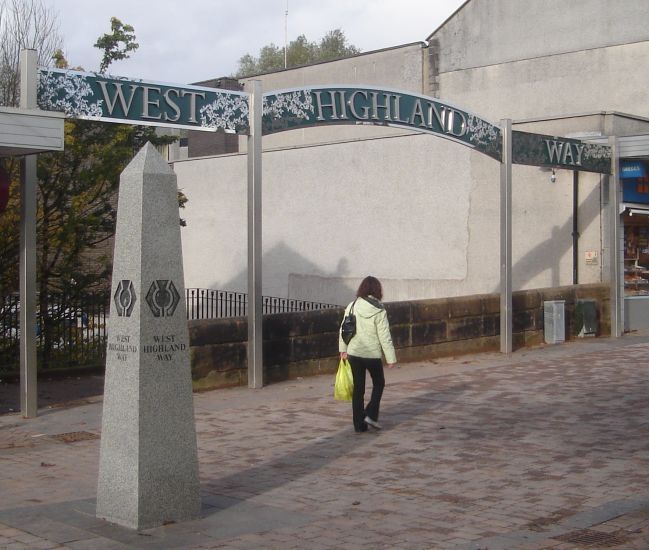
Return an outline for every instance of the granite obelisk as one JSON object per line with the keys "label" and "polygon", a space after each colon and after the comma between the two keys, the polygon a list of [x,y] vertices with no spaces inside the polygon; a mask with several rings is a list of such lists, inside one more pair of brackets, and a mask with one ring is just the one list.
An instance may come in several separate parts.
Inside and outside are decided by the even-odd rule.
{"label": "granite obelisk", "polygon": [[183,273],[176,176],[153,146],[148,142],[122,172],[120,179],[107,351],[97,503],[97,517],[134,529],[143,529],[200,517],[200,503],[197,448],[192,396],[188,330],[185,310]]}

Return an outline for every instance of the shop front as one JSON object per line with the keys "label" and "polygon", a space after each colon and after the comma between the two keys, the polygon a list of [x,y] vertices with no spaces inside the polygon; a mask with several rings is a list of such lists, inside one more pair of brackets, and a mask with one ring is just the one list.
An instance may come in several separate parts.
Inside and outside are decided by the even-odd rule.
{"label": "shop front", "polygon": [[621,162],[620,172],[622,187],[624,209],[622,215],[622,220],[624,228],[624,283],[625,305],[625,330],[635,330],[649,328],[649,161],[644,159],[626,159]]}

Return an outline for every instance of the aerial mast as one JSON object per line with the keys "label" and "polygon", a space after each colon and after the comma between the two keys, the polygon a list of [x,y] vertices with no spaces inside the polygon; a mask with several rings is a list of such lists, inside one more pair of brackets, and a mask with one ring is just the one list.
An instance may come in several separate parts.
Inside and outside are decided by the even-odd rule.
{"label": "aerial mast", "polygon": [[287,37],[288,35],[287,31],[288,21],[288,0],[286,0],[285,21],[285,38],[284,59],[284,64],[285,70],[287,67],[287,49],[288,41]]}

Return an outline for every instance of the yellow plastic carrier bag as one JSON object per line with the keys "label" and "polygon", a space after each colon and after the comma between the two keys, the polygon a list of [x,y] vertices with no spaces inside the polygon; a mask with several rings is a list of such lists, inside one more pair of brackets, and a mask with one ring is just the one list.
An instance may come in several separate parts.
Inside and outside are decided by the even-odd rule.
{"label": "yellow plastic carrier bag", "polygon": [[335,381],[334,392],[334,397],[336,400],[351,401],[353,392],[353,378],[350,365],[348,360],[344,360],[340,359]]}

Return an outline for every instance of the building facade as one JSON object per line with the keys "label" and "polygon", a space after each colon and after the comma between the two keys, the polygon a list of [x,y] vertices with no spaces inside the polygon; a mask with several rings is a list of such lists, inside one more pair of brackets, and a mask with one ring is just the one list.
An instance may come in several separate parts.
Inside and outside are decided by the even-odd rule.
{"label": "building facade", "polygon": [[[361,278],[370,273],[383,280],[386,300],[429,298],[491,292],[499,289],[499,163],[473,150],[438,137],[382,126],[357,125],[316,127],[274,134],[263,138],[263,294],[342,304],[348,302]],[[433,96],[456,105],[494,123],[509,117],[517,130],[607,142],[612,135],[623,143],[629,159],[643,164],[649,156],[649,99],[646,70],[649,48],[649,5],[643,0],[469,0],[425,40],[335,61],[289,69],[240,80],[245,90],[253,79],[261,80],[264,91],[318,85],[363,85]],[[514,290],[603,281],[607,278],[611,261],[609,229],[608,178],[597,174],[515,165],[513,171],[513,280]],[[246,235],[247,175],[245,138],[239,138],[237,153],[178,159],[173,163],[181,190],[188,196],[183,233],[186,286],[246,291]],[[634,220],[642,219],[647,183],[635,181]],[[647,242],[644,231],[637,230],[637,261]]]}

